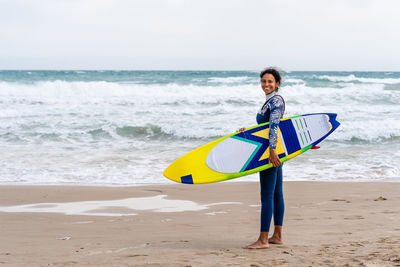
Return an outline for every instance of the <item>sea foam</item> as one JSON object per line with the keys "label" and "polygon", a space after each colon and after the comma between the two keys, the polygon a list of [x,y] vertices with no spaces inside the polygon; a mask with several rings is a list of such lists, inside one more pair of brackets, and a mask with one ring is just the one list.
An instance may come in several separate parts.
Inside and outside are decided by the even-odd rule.
{"label": "sea foam", "polygon": [[[23,71],[15,72],[0,71],[0,162],[0,183],[57,184],[91,184],[124,185],[156,183],[169,183],[162,176],[163,170],[175,159],[203,144],[236,131],[239,127],[249,127],[256,124],[255,115],[266,100],[258,82],[258,72],[113,72],[73,71],[47,72],[33,71],[29,74]],[[337,113],[341,125],[321,146],[320,152],[308,152],[288,162],[285,167],[288,180],[400,180],[399,157],[393,154],[400,150],[400,119],[395,115],[400,114],[400,93],[395,82],[400,81],[400,73],[350,73],[292,72],[284,74],[284,79],[279,91],[286,101],[285,117],[302,114],[326,112]],[[383,165],[374,165],[367,160],[378,155]],[[238,180],[257,180],[257,175],[252,175]],[[295,172],[299,167],[306,172]]]}

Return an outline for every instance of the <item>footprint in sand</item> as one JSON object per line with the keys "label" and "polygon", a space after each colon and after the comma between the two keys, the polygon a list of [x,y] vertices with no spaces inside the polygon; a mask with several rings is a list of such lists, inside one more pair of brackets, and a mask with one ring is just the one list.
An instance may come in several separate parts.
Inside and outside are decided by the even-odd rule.
{"label": "footprint in sand", "polygon": [[332,199],[330,201],[339,202],[352,203],[350,201],[343,199]]}
{"label": "footprint in sand", "polygon": [[146,257],[149,255],[143,254],[132,254],[124,256],[128,258],[137,257]]}
{"label": "footprint in sand", "polygon": [[349,216],[343,218],[346,220],[355,220],[366,219],[362,216],[358,215],[352,215],[354,216]]}
{"label": "footprint in sand", "polygon": [[387,210],[385,211],[381,212],[384,214],[394,214],[398,212],[392,211]]}
{"label": "footprint in sand", "polygon": [[74,265],[79,264],[79,262],[75,261],[63,261],[61,262],[54,262],[53,265],[63,265],[61,266]]}
{"label": "footprint in sand", "polygon": [[396,263],[400,263],[400,256],[396,255],[397,254],[394,254],[390,255],[388,260]]}
{"label": "footprint in sand", "polygon": [[393,238],[388,237],[386,238],[381,238],[376,242],[379,243],[394,244],[398,244],[398,240],[397,239],[393,239]]}
{"label": "footprint in sand", "polygon": [[145,189],[145,191],[155,192],[162,193],[164,192],[162,190],[152,189]]}
{"label": "footprint in sand", "polygon": [[356,243],[352,242],[354,243],[350,243],[350,246],[360,247],[364,247],[364,245],[363,244],[359,242]]}
{"label": "footprint in sand", "polygon": [[223,253],[215,252],[204,252],[200,253],[196,253],[196,255],[202,256],[213,255],[217,255],[218,256],[222,254]]}
{"label": "footprint in sand", "polygon": [[293,251],[284,251],[281,253],[292,255],[294,255]]}

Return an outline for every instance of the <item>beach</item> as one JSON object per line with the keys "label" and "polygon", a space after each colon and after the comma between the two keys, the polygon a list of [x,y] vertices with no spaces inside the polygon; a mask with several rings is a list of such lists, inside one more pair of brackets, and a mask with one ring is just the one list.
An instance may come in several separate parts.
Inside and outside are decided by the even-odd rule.
{"label": "beach", "polygon": [[284,244],[261,250],[246,250],[241,248],[254,241],[259,235],[259,185],[255,182],[224,182],[215,184],[197,185],[172,184],[126,187],[4,185],[0,187],[0,266],[7,266],[400,266],[400,224],[400,184],[381,182],[292,182],[284,182],[285,207],[284,230]]}

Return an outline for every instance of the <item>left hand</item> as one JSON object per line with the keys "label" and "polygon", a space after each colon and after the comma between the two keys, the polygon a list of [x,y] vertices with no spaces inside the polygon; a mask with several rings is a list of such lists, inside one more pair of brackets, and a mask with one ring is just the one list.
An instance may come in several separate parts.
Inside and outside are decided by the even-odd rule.
{"label": "left hand", "polygon": [[270,147],[270,151],[269,162],[270,163],[275,167],[277,167],[281,165],[282,163],[279,158],[277,153],[275,149],[271,149]]}

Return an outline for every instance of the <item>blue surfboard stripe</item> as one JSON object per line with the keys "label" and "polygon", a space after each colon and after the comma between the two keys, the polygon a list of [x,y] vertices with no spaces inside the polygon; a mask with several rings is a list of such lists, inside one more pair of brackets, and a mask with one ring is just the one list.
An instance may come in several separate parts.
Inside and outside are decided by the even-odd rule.
{"label": "blue surfboard stripe", "polygon": [[285,120],[280,122],[280,127],[283,138],[285,141],[285,145],[287,150],[287,154],[290,154],[295,152],[301,149],[301,147],[299,141],[298,142],[296,131],[293,125],[292,120]]}

